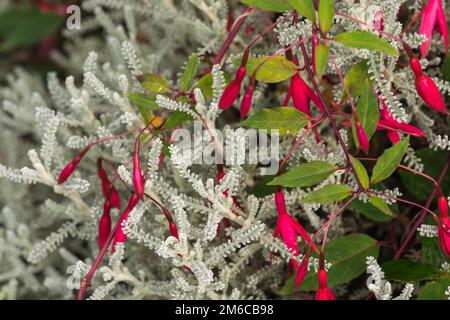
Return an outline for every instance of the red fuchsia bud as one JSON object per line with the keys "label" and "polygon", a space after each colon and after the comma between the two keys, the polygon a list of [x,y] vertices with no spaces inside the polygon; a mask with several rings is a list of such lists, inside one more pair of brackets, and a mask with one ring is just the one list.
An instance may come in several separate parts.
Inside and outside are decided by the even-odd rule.
{"label": "red fuchsia bud", "polygon": [[327,274],[326,270],[322,269],[321,268],[318,272],[318,279],[319,287],[317,291],[316,290],[315,300],[336,300],[335,296],[334,295],[327,285]]}
{"label": "red fuchsia bud", "polygon": [[437,86],[433,80],[429,77],[423,74],[416,78],[416,88],[417,92],[424,102],[432,108],[437,111],[446,114],[448,113],[446,109],[445,103],[441,95]]}
{"label": "red fuchsia bud", "polygon": [[170,234],[174,237],[178,239],[179,235],[178,234],[178,230],[176,225],[173,221],[169,223],[169,228]]}
{"label": "red fuchsia bud", "polygon": [[235,79],[229,83],[229,84],[225,89],[220,99],[219,104],[219,108],[223,110],[228,108],[234,103],[238,96],[240,91],[242,82],[246,74],[246,67],[244,66],[240,66],[236,72]]}
{"label": "red fuchsia bud", "polygon": [[241,120],[246,118],[250,110],[252,104],[253,92],[254,88],[253,85],[249,85],[243,97],[240,110],[240,116]]}
{"label": "red fuchsia bud", "polygon": [[450,257],[450,218],[446,217],[441,219],[440,220],[438,228],[438,232],[441,245],[443,251],[446,255],[446,256]]}
{"label": "red fuchsia bud", "polygon": [[[101,160],[100,157],[97,161],[97,173],[101,181],[102,192],[104,197],[104,198],[109,200],[110,201],[111,207],[115,208],[120,209],[120,197],[115,187],[111,183],[108,178],[106,171],[102,168],[101,164]],[[108,197],[109,192],[110,193],[109,198]]]}
{"label": "red fuchsia bud", "polygon": [[446,197],[444,196],[440,196],[438,200],[438,207],[441,214],[441,218],[447,218],[448,216],[448,202]]}
{"label": "red fuchsia bud", "polygon": [[90,150],[91,146],[88,146],[68,164],[60,173],[60,174],[58,178],[58,184],[61,184],[65,182],[72,174],[76,168],[79,163],[89,150]]}
{"label": "red fuchsia bud", "polygon": [[99,222],[98,233],[98,242],[99,248],[102,248],[106,242],[111,232],[111,219],[110,215],[111,205],[110,203],[107,199],[104,204],[103,213],[101,217]]}
{"label": "red fuchsia bud", "polygon": [[308,270],[309,259],[309,255],[306,255],[303,259],[297,271],[296,277],[295,280],[295,287],[298,287],[303,281],[305,277]]}
{"label": "red fuchsia bud", "polygon": [[309,96],[306,90],[309,88],[303,80],[297,73],[291,79],[291,91],[294,107],[307,115],[311,115],[309,102],[310,100]]}
{"label": "red fuchsia bud", "polygon": [[357,122],[356,125],[356,132],[359,144],[362,150],[367,154],[368,154],[369,150],[369,141],[365,132],[360,122]]}
{"label": "red fuchsia bud", "polygon": [[122,222],[128,219],[128,217],[130,213],[134,208],[138,202],[139,198],[135,193],[133,193],[124,211],[120,217],[118,223],[119,224],[115,234],[114,237],[111,253],[115,252],[115,245],[118,243],[122,243],[126,241],[127,236],[123,231],[122,226]]}
{"label": "red fuchsia bud", "polygon": [[409,60],[409,62],[410,66],[416,77],[418,77],[422,75],[423,74],[422,67],[419,60],[417,58],[413,57]]}
{"label": "red fuchsia bud", "polygon": [[139,149],[139,137],[138,137],[135,144],[135,148],[133,158],[133,182],[136,194],[139,199],[143,198],[144,190],[144,181],[141,168],[140,166]]}

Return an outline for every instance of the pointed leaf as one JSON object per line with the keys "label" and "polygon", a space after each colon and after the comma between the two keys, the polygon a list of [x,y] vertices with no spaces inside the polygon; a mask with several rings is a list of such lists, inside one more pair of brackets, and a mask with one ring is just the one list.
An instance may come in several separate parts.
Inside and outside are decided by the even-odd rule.
{"label": "pointed leaf", "polygon": [[315,21],[316,17],[314,5],[313,0],[289,0],[289,2],[293,8],[303,16],[310,20],[311,21]]}
{"label": "pointed leaf", "polygon": [[393,218],[392,216],[388,216],[383,212],[379,209],[375,207],[370,203],[365,203],[359,200],[355,200],[349,205],[348,210],[354,212],[361,214],[370,219],[377,222],[386,222],[392,220]]}
{"label": "pointed leaf", "polygon": [[180,83],[180,87],[179,89],[184,92],[189,90],[193,83],[200,64],[198,54],[193,54],[189,59],[187,63],[184,71],[182,77],[181,75]]}
{"label": "pointed leaf", "polygon": [[334,11],[334,0],[320,0],[319,2],[319,6],[318,10],[319,14],[319,23],[322,33],[328,33],[332,26],[335,12]]}
{"label": "pointed leaf", "polygon": [[309,117],[303,113],[292,107],[279,107],[275,108],[265,108],[261,111],[250,116],[246,120],[241,123],[241,125],[259,129],[278,129],[280,135],[294,135],[302,128],[308,124]]}
{"label": "pointed leaf", "polygon": [[403,282],[416,282],[425,280],[434,279],[439,276],[439,269],[427,264],[419,262],[414,262],[410,260],[404,259],[400,259],[396,260],[392,260],[387,262],[382,265],[383,270],[387,280],[393,280]]}
{"label": "pointed leaf", "polygon": [[156,110],[160,108],[158,104],[156,102],[156,96],[152,95],[148,95],[139,93],[128,93],[128,98],[131,103],[137,107],[139,112],[147,124],[149,120],[152,115],[152,110]]}
{"label": "pointed leaf", "polygon": [[[346,74],[344,78],[344,82],[351,96],[355,98],[359,97],[363,92],[366,85],[366,81],[370,83],[370,79],[368,71],[369,67],[366,60],[357,63],[350,68]],[[346,90],[343,90],[343,100],[347,95]]]}
{"label": "pointed leaf", "polygon": [[373,50],[383,52],[392,55],[399,55],[398,50],[393,47],[386,41],[378,37],[372,33],[364,31],[353,31],[339,34],[335,36],[335,40],[341,44],[349,47]]}
{"label": "pointed leaf", "polygon": [[333,185],[328,185],[318,190],[311,192],[306,197],[302,199],[302,202],[309,203],[318,203],[331,202],[338,201],[344,199],[352,194],[352,190],[349,186],[341,184],[331,184]]}
{"label": "pointed leaf", "polygon": [[[328,273],[328,286],[331,288],[337,285],[347,283],[364,273],[366,270],[366,257],[371,256],[378,257],[379,253],[379,245],[377,241],[369,236],[364,234],[354,234],[336,238],[327,243],[325,250],[326,261],[332,263],[332,267]],[[284,295],[297,291],[305,291],[316,290],[318,286],[317,275],[312,268],[308,272],[302,284],[297,288],[294,287],[294,283],[295,275],[290,278],[280,292]]]}
{"label": "pointed leaf", "polygon": [[359,160],[351,156],[350,155],[350,159],[354,167],[359,180],[360,180],[361,184],[364,188],[368,188],[369,184],[369,177],[367,172],[365,168]]}
{"label": "pointed leaf", "polygon": [[288,60],[282,56],[276,56],[268,60],[269,56],[265,56],[257,58],[249,58],[247,66],[247,73],[251,75],[262,62],[261,66],[256,73],[256,80],[260,82],[267,83],[276,83],[284,81],[291,78],[297,71],[297,66],[293,62]]}
{"label": "pointed leaf", "polygon": [[280,12],[288,11],[292,9],[292,6],[290,5],[288,0],[241,0],[239,1],[251,7],[256,8],[267,11]]}
{"label": "pointed leaf", "polygon": [[301,166],[292,169],[268,183],[268,185],[279,185],[285,187],[302,187],[311,186],[317,184],[321,182],[337,170],[337,167],[327,162],[319,161],[313,161],[308,163],[300,165]]}
{"label": "pointed leaf", "polygon": [[373,170],[371,180],[371,184],[379,182],[386,179],[391,176],[396,169],[398,165],[401,161],[406,151],[409,144],[409,137],[405,138],[390,148],[385,150],[382,155],[378,159]]}
{"label": "pointed leaf", "polygon": [[154,73],[149,73],[139,76],[138,77],[139,82],[140,81],[143,88],[152,93],[165,93],[169,91],[169,84],[167,80],[162,76],[158,74]]}
{"label": "pointed leaf", "polygon": [[[378,103],[376,97],[373,92],[369,83],[365,82],[362,93],[358,101],[357,106],[358,117],[367,136],[369,141],[371,137],[375,133],[379,118]],[[354,139],[357,147],[359,147],[359,142],[356,135],[356,130],[354,124],[352,127]]]}
{"label": "pointed leaf", "polygon": [[384,214],[392,217],[393,215],[393,213],[389,207],[380,197],[371,195],[373,196],[369,196],[369,200],[372,205],[384,213]]}
{"label": "pointed leaf", "polygon": [[329,48],[327,45],[323,44],[319,44],[316,48],[315,64],[318,78],[321,78],[325,71],[328,64],[329,54]]}

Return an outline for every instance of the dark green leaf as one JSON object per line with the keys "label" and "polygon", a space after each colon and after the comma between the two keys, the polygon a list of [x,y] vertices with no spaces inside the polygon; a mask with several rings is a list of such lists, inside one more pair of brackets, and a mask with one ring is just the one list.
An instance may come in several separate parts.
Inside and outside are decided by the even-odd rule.
{"label": "dark green leaf", "polygon": [[450,81],[450,57],[447,57],[444,62],[442,66],[443,80],[448,81]]}
{"label": "dark green leaf", "polygon": [[[364,273],[366,269],[366,265],[365,261],[367,256],[373,256],[377,258],[379,254],[379,249],[378,242],[369,236],[364,234],[354,234],[336,238],[327,243],[325,250],[325,259],[333,265],[328,274],[328,284],[330,288],[340,284],[344,284],[349,282],[353,279]],[[284,295],[288,294],[294,291],[308,291],[317,289],[317,275],[314,271],[309,271],[306,276],[302,284],[296,290],[294,287],[294,279],[295,275],[289,279],[281,290]]]}
{"label": "dark green leaf", "polygon": [[383,270],[387,279],[390,280],[394,280],[402,282],[416,282],[433,279],[439,275],[439,269],[433,267],[433,266],[419,262],[414,262],[410,260],[404,259],[400,259],[398,260],[392,260],[387,262],[382,265]]}
{"label": "dark green leaf", "polygon": [[289,2],[293,8],[303,16],[305,17],[311,21],[315,21],[316,16],[315,14],[315,10],[313,0],[289,0]]}
{"label": "dark green leaf", "polygon": [[444,262],[450,263],[450,258],[446,256],[441,247],[438,238],[431,238],[425,237],[421,239],[421,262],[431,265],[437,268],[440,268]]}
{"label": "dark green leaf", "polygon": [[334,14],[334,0],[320,0],[319,2],[319,6],[318,10],[319,14],[319,23],[322,33],[328,33],[331,28],[333,24]]}
{"label": "dark green leaf", "polygon": [[[365,82],[362,93],[358,101],[357,106],[358,117],[367,136],[370,141],[371,136],[375,133],[379,118],[378,103],[376,97],[373,92],[369,82]],[[359,146],[359,142],[357,138],[355,126],[356,124],[353,123],[352,128],[354,140],[357,147]]]}
{"label": "dark green leaf", "polygon": [[57,32],[64,22],[64,18],[52,13],[45,13],[40,11],[35,8],[26,6],[20,7],[11,7],[0,12],[0,36],[2,39],[0,45],[0,51],[5,51],[35,44]]}
{"label": "dark green leaf", "polygon": [[418,297],[419,300],[446,300],[449,298],[448,297],[445,293],[448,288],[450,285],[450,279],[445,280],[433,281],[428,282],[420,289]]}
{"label": "dark green leaf", "polygon": [[[378,222],[385,222],[389,221],[393,219],[394,218],[385,214],[379,209],[375,207],[371,204],[369,203],[365,203],[359,200],[356,200],[352,202],[348,208],[351,211],[353,211],[363,215],[372,220]],[[392,207],[391,205],[391,209],[392,211]]]}
{"label": "dark green leaf", "polygon": [[189,59],[187,63],[184,71],[182,76],[180,80],[180,90],[184,92],[189,90],[192,85],[199,67],[200,63],[199,61],[198,54],[193,54]]}
{"label": "dark green leaf", "polygon": [[409,143],[409,135],[407,138],[402,140],[390,148],[386,149],[383,153],[378,159],[373,170],[371,180],[371,184],[379,182],[390,177],[395,170],[396,170],[398,165],[401,161],[408,147]]}
{"label": "dark green leaf", "polygon": [[302,128],[308,124],[308,116],[291,107],[280,107],[276,108],[265,108],[261,111],[250,116],[240,124],[244,126],[249,126],[253,128],[270,130],[271,129],[278,129],[280,135],[284,135],[288,134],[293,135],[297,133]]}
{"label": "dark green leaf", "polygon": [[[349,69],[344,78],[344,82],[350,94],[354,98],[360,96],[363,92],[366,86],[366,82],[370,82],[369,74],[368,72],[369,68],[367,63],[368,62],[364,60],[354,65]],[[343,98],[347,96],[346,89],[343,92]]]}
{"label": "dark green leaf", "polygon": [[192,116],[184,112],[180,111],[173,111],[167,118],[164,124],[164,128],[165,130],[169,130],[174,129],[180,126],[184,123],[188,121],[193,120]]}
{"label": "dark green leaf", "polygon": [[331,202],[338,201],[344,199],[352,194],[352,190],[349,186],[341,184],[334,184],[330,185],[327,185],[320,189],[309,193],[306,197],[302,199],[302,202],[309,203],[318,203]]}
{"label": "dark green leaf", "polygon": [[336,41],[343,45],[354,48],[368,49],[383,52],[392,55],[399,55],[398,50],[393,47],[386,41],[378,37],[372,33],[364,31],[353,31],[339,34],[335,36]]}
{"label": "dark green leaf", "polygon": [[270,175],[266,176],[262,176],[261,180],[256,182],[254,186],[249,189],[249,194],[252,194],[260,198],[275,193],[276,189],[275,186],[271,186],[267,185],[267,183],[273,180],[274,176],[273,175]]}
{"label": "dark green leaf", "polygon": [[252,7],[267,11],[280,12],[282,12],[292,10],[292,6],[290,5],[288,0],[239,0],[243,3],[251,7]]}
{"label": "dark green leaf", "polygon": [[285,187],[302,187],[311,186],[317,184],[321,182],[337,170],[337,167],[329,163],[321,161],[313,161],[308,163],[300,165],[301,166],[292,169],[268,183],[270,185],[279,185]]}

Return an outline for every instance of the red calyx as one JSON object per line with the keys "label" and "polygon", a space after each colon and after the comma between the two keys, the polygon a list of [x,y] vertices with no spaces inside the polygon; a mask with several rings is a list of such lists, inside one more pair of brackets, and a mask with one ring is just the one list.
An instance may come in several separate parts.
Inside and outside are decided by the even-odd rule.
{"label": "red calyx", "polygon": [[252,104],[253,92],[254,88],[253,85],[249,85],[243,97],[240,110],[240,116],[241,120],[246,118],[250,110]]}
{"label": "red calyx", "polygon": [[438,207],[441,214],[441,218],[447,218],[448,216],[448,202],[446,197],[444,196],[440,196],[438,200]]}
{"label": "red calyx", "polygon": [[122,226],[122,222],[128,219],[129,213],[133,210],[137,203],[139,199],[135,192],[133,193],[129,200],[128,204],[124,211],[120,217],[118,223],[119,225],[114,236],[114,237],[111,254],[115,251],[115,245],[118,243],[122,243],[126,241],[127,236],[123,231]]}
{"label": "red calyx", "polygon": [[327,273],[325,269],[320,269],[318,272],[318,279],[319,289],[316,291],[315,300],[336,300],[335,296],[334,295],[327,285]]}
{"label": "red calyx", "polygon": [[229,83],[229,84],[225,89],[219,101],[219,108],[223,110],[227,109],[234,103],[238,96],[240,91],[242,82],[246,74],[246,67],[244,66],[240,66],[236,72],[235,79]]}
{"label": "red calyx", "polygon": [[369,151],[369,141],[365,132],[363,128],[361,123],[358,121],[356,124],[356,132],[360,147],[367,155]]}
{"label": "red calyx", "polygon": [[110,214],[111,206],[110,202],[107,199],[104,204],[103,213],[100,219],[98,229],[98,242],[99,248],[102,248],[105,243],[111,232],[111,219]]}
{"label": "red calyx", "polygon": [[444,101],[437,86],[433,80],[429,77],[424,74],[417,76],[415,85],[417,92],[424,102],[433,109],[444,114],[448,114]]}
{"label": "red calyx", "polygon": [[58,178],[58,184],[61,184],[65,182],[73,173],[79,163],[88,151],[90,150],[91,146],[89,146],[84,149],[83,149],[81,153],[74,158],[66,167],[62,169]]}
{"label": "red calyx", "polygon": [[139,149],[139,136],[136,140],[135,144],[135,148],[133,158],[133,182],[136,194],[139,199],[143,198],[144,190],[144,181],[141,168],[140,166]]}

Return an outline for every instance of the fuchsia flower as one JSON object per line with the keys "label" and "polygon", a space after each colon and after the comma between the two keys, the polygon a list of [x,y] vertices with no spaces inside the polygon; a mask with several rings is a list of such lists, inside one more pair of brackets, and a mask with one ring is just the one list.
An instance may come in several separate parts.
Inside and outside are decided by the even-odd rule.
{"label": "fuchsia flower", "polygon": [[133,193],[129,200],[127,207],[125,209],[119,219],[118,224],[119,224],[115,234],[114,237],[112,248],[112,254],[115,250],[115,245],[118,243],[122,243],[126,241],[127,235],[123,232],[122,223],[123,221],[127,220],[130,213],[134,208],[138,202],[139,198],[136,193]]}
{"label": "fuchsia flower", "polygon": [[142,171],[140,166],[139,149],[139,139],[140,137],[138,136],[135,143],[133,159],[133,182],[136,194],[139,199],[143,198],[144,190],[144,181]]}
{"label": "fuchsia flower", "polygon": [[327,283],[327,274],[326,270],[322,269],[321,268],[318,272],[318,279],[319,287],[317,291],[316,290],[315,300],[336,300],[336,299],[332,291],[328,288]]}
{"label": "fuchsia flower", "polygon": [[227,109],[234,103],[238,96],[241,88],[242,82],[245,77],[246,73],[246,67],[244,66],[240,66],[237,70],[235,75],[235,79],[229,83],[227,87],[225,89],[220,99],[219,104],[219,108],[223,110]]}
{"label": "fuchsia flower", "polygon": [[98,229],[98,242],[99,248],[102,248],[103,246],[106,242],[111,232],[111,218],[110,216],[111,204],[109,200],[106,200],[104,204],[103,213],[100,219]]}
{"label": "fuchsia flower", "polygon": [[295,284],[295,287],[298,287],[303,281],[306,275],[308,270],[309,258],[309,254],[307,254],[303,259],[297,271],[294,284]]}
{"label": "fuchsia flower", "polygon": [[367,136],[361,123],[358,121],[356,124],[356,133],[360,147],[364,151],[367,155],[369,151],[369,141]]}
{"label": "fuchsia flower", "polygon": [[399,122],[392,117],[387,110],[387,109],[383,100],[383,107],[380,112],[380,117],[379,121],[377,125],[377,130],[386,130],[388,137],[394,145],[395,144],[400,141],[400,137],[398,132],[402,132],[402,133],[414,136],[421,137],[425,135],[423,131],[409,124]]}
{"label": "fuchsia flower", "polygon": [[440,196],[438,200],[438,205],[441,215],[438,227],[438,232],[441,245],[443,252],[450,258],[450,219],[448,216],[448,204],[447,200],[444,196]]}
{"label": "fuchsia flower", "polygon": [[322,110],[321,105],[317,96],[301,77],[296,73],[291,79],[290,92],[292,96],[293,103],[295,108],[307,115],[311,115],[310,106],[310,101],[312,100],[314,104]]}
{"label": "fuchsia flower", "polygon": [[240,112],[240,116],[241,120],[246,118],[250,110],[252,103],[253,93],[254,87],[251,83],[247,88],[242,100],[241,105]]}
{"label": "fuchsia flower", "polygon": [[73,173],[79,163],[82,159],[87,153],[90,149],[91,145],[83,149],[81,153],[74,158],[64,169],[62,169],[58,178],[58,184],[61,184],[65,182]]}
{"label": "fuchsia flower", "polygon": [[429,77],[423,73],[419,60],[415,57],[410,48],[404,43],[404,47],[408,55],[411,68],[414,73],[416,77],[415,86],[416,86],[416,90],[419,95],[425,103],[435,110],[444,114],[448,114],[443,97],[441,95],[437,86],[433,80]]}
{"label": "fuchsia flower", "polygon": [[[315,244],[314,244],[304,228],[301,226],[302,225],[289,215],[286,209],[284,197],[282,191],[277,191],[275,194],[275,201],[278,213],[278,217],[274,233],[274,237],[278,237],[281,233],[282,240],[290,250],[291,249],[294,255],[298,255],[299,251],[298,249],[297,238],[296,234],[298,233],[305,241],[311,245],[313,249],[317,252],[318,250]],[[291,264],[295,271],[299,267],[297,261],[291,258]]]}
{"label": "fuchsia flower", "polygon": [[423,59],[427,55],[433,31],[436,27],[443,37],[446,51],[448,50],[448,31],[446,19],[441,0],[430,0],[423,10],[423,14],[420,26],[419,33],[424,35],[428,38],[420,47],[421,56]]}

